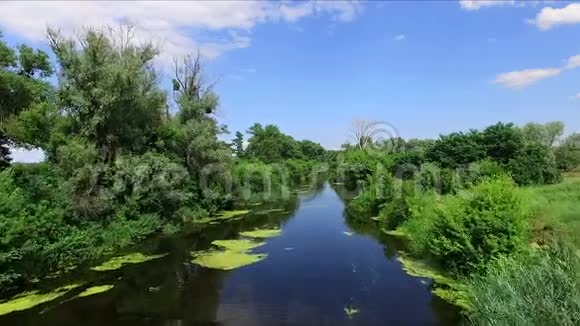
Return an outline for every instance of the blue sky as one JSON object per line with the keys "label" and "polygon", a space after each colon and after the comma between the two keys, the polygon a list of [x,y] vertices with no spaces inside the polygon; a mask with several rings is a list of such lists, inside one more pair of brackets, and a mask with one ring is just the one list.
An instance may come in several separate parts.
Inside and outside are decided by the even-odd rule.
{"label": "blue sky", "polygon": [[[10,42],[25,42],[42,46],[43,40],[38,34],[47,24],[64,23],[64,30],[77,28],[81,23],[110,24],[126,18],[141,27],[140,35],[163,35],[170,45],[165,57],[200,48],[206,57],[208,78],[220,77],[217,88],[221,101],[218,117],[233,132],[246,129],[255,122],[276,124],[284,131],[299,139],[313,139],[328,148],[337,148],[345,141],[352,119],[359,118],[387,121],[404,138],[428,138],[453,131],[480,128],[499,121],[520,123],[560,120],[566,123],[568,132],[580,132],[580,56],[580,18],[580,6],[570,2],[494,2],[422,1],[418,2],[288,2],[263,4],[201,3],[161,10],[139,10],[127,7],[115,8],[124,15],[112,15],[97,3],[90,9],[87,4],[68,5],[53,17],[38,14],[39,21],[26,24],[12,18],[24,5],[13,5],[0,14],[0,27]],[[158,65],[163,69],[163,57]]]}

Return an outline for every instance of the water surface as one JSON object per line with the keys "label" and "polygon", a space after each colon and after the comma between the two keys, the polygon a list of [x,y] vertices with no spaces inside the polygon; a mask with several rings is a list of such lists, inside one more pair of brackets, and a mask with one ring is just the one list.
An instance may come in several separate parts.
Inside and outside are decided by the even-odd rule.
{"label": "water surface", "polygon": [[[380,232],[374,224],[356,222],[345,213],[343,201],[328,184],[312,193],[301,195],[283,207],[287,212],[258,213],[271,207],[257,207],[256,212],[240,221],[218,225],[199,231],[191,231],[170,238],[164,237],[150,240],[135,249],[149,253],[170,253],[165,257],[154,261],[124,267],[120,270],[102,273],[86,270],[75,273],[66,280],[56,280],[41,284],[46,287],[61,285],[65,282],[82,282],[91,285],[114,284],[113,290],[89,297],[73,299],[74,292],[56,301],[29,310],[0,317],[0,325],[282,325],[455,325],[457,321],[457,310],[431,295],[427,281],[406,275],[396,257],[396,243]],[[279,225],[283,231],[281,236],[267,240],[267,244],[253,251],[257,253],[268,253],[268,258],[261,262],[231,271],[212,270],[191,264],[190,251],[209,248],[211,241],[218,239],[235,239],[240,231]],[[344,310],[345,306],[356,307],[360,312],[350,319]]]}

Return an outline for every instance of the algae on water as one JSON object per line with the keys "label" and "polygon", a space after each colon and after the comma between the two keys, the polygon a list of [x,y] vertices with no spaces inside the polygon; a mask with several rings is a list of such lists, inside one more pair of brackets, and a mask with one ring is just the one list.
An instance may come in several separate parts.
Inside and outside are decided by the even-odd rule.
{"label": "algae on water", "polygon": [[419,260],[414,260],[407,257],[401,257],[401,256],[396,259],[401,263],[404,270],[407,274],[411,276],[431,279],[434,283],[432,293],[442,299],[466,310],[469,310],[471,306],[467,297],[465,285],[458,281],[451,278],[432,266],[427,262]]}
{"label": "algae on water", "polygon": [[229,211],[222,211],[216,216],[203,218],[201,219],[195,220],[194,223],[199,224],[207,224],[205,223],[213,224],[217,224],[220,222],[228,220],[236,220],[240,218],[245,215],[249,214],[252,211],[248,210],[233,210]]}
{"label": "algae on water", "polygon": [[168,253],[156,255],[150,255],[148,256],[141,253],[134,253],[127,255],[123,256],[115,257],[104,263],[98,266],[92,267],[91,270],[98,271],[110,271],[119,269],[127,264],[134,264],[141,263],[164,257]]}
{"label": "algae on water", "polygon": [[46,302],[52,301],[58,298],[63,296],[71,290],[77,288],[82,284],[74,284],[61,287],[47,293],[39,293],[38,291],[26,292],[18,295],[6,301],[0,303],[0,315],[5,315],[17,311],[21,311],[29,309]]}
{"label": "algae on water", "polygon": [[240,252],[245,252],[251,249],[261,246],[265,244],[265,242],[257,242],[244,239],[238,239],[236,240],[216,240],[212,242],[212,244],[225,249]]}
{"label": "algae on water", "polygon": [[277,228],[272,228],[274,229],[258,229],[251,231],[240,232],[239,234],[242,236],[246,237],[255,238],[269,238],[279,236],[281,233],[281,229]]}
{"label": "algae on water", "polygon": [[226,270],[231,270],[252,264],[259,262],[266,258],[268,254],[253,254],[232,250],[221,251],[215,250],[196,252],[192,254],[193,258],[192,262],[207,268]]}
{"label": "algae on water", "polygon": [[113,285],[102,285],[100,286],[94,286],[87,289],[82,292],[77,296],[79,297],[86,297],[105,292],[110,290],[115,286]]}

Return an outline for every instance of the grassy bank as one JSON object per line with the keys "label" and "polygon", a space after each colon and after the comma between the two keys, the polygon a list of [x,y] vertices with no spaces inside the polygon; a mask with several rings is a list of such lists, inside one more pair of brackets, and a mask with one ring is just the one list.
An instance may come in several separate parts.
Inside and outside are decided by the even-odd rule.
{"label": "grassy bank", "polygon": [[[528,224],[526,230],[515,234],[525,235],[526,242],[518,245],[500,239],[502,233],[513,232],[513,221],[503,217],[493,222],[499,212],[489,211],[484,207],[499,207],[495,200],[506,198],[506,192],[494,198],[494,192],[487,193],[488,203],[480,198],[472,202],[477,203],[477,210],[459,210],[456,196],[435,196],[423,195],[414,198],[415,203],[420,203],[420,208],[411,206],[410,218],[395,230],[384,230],[390,235],[400,237],[406,241],[410,254],[403,254],[400,260],[406,271],[411,275],[433,279],[433,294],[463,308],[470,323],[478,325],[576,325],[580,320],[580,289],[578,284],[580,269],[580,179],[577,174],[566,175],[562,183],[512,189],[522,197],[509,205],[520,203],[521,207],[509,212],[509,216],[523,211],[522,219]],[[458,227],[462,220],[453,211],[465,212],[486,220],[470,219],[468,230]],[[467,271],[455,268],[468,261],[471,256],[475,265]],[[463,196],[473,199],[474,193],[479,191],[477,187]],[[486,239],[478,245],[474,239]],[[488,228],[486,235],[481,231]],[[491,255],[485,261],[485,255]]]}

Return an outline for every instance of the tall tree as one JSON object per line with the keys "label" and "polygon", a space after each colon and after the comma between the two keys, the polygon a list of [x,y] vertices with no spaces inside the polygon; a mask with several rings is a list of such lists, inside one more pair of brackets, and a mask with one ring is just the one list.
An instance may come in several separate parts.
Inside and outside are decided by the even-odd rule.
{"label": "tall tree", "polygon": [[14,143],[20,141],[8,132],[8,124],[17,116],[24,111],[30,108],[33,104],[48,100],[51,96],[52,90],[51,86],[43,79],[53,74],[53,69],[51,65],[47,54],[42,51],[33,49],[25,45],[18,46],[16,50],[10,48],[2,39],[2,35],[0,32],[0,165],[6,166],[10,161],[10,151],[9,146]]}
{"label": "tall tree", "polygon": [[563,134],[564,130],[564,124],[559,121],[555,121],[544,124],[532,123],[528,123],[522,127],[522,132],[525,142],[531,144],[536,144],[550,147],[554,146]]}
{"label": "tall tree", "polygon": [[357,119],[352,122],[352,124],[348,140],[354,145],[360,149],[365,149],[388,138],[390,138],[394,135],[390,135],[389,131],[384,127],[384,123],[380,121],[373,121],[362,119]]}
{"label": "tall tree", "polygon": [[166,105],[166,95],[158,86],[156,73],[152,66],[152,61],[159,52],[151,43],[135,44],[131,27],[120,31],[121,35],[116,34],[114,29],[89,29],[77,40],[65,38],[53,29],[48,32],[50,45],[60,66],[59,106],[70,121],[70,132],[85,139],[96,146],[101,158],[110,161],[121,151],[136,153],[143,153],[152,140],[156,130],[160,126]]}
{"label": "tall tree", "polygon": [[240,131],[236,131],[235,137],[232,141],[232,144],[233,150],[235,154],[238,158],[242,158],[244,155],[244,148],[243,144],[244,140],[243,135]]}

